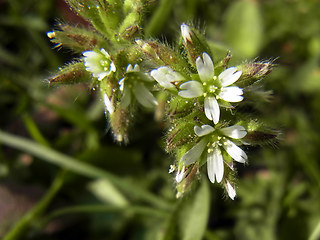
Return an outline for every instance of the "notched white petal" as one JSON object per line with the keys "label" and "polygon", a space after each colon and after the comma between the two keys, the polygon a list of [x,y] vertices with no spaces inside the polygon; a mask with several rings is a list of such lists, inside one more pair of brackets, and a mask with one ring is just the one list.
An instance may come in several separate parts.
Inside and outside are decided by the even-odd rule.
{"label": "notched white petal", "polygon": [[178,95],[185,98],[193,98],[201,96],[203,94],[203,90],[202,85],[200,82],[194,81],[189,81],[180,85],[180,89],[182,89],[182,91],[180,91],[179,90]]}
{"label": "notched white petal", "polygon": [[219,183],[221,182],[223,177],[224,171],[224,167],[223,158],[221,154],[221,151],[217,148],[207,154],[207,170],[209,179],[213,184],[215,181],[215,180]]}
{"label": "notched white petal", "polygon": [[203,139],[200,141],[193,147],[188,151],[181,157],[180,161],[183,162],[183,165],[189,165],[195,162],[199,159],[205,148],[208,142],[206,139]]}
{"label": "notched white petal", "polygon": [[248,158],[245,152],[239,147],[231,141],[230,140],[226,140],[223,145],[224,148],[229,155],[236,161],[241,163],[245,163]]}
{"label": "notched white petal", "polygon": [[201,127],[197,126],[194,126],[194,131],[196,135],[200,137],[208,134],[214,131],[215,130],[212,126],[208,125],[202,125]]}
{"label": "notched white petal", "polygon": [[204,101],[204,108],[206,117],[210,120],[212,120],[216,125],[219,121],[220,115],[220,110],[219,105],[217,101],[214,97],[206,97]]}
{"label": "notched white petal", "polygon": [[214,65],[210,57],[207,53],[204,52],[201,59],[201,57],[198,57],[196,60],[196,65],[199,76],[202,82],[205,82],[213,78],[214,76]]}
{"label": "notched white petal", "polygon": [[235,67],[230,67],[222,72],[218,77],[221,83],[221,86],[224,87],[228,86],[232,84],[238,80],[242,74],[242,71],[237,71],[237,68]]}
{"label": "notched white petal", "polygon": [[229,138],[239,139],[243,138],[247,133],[244,127],[239,125],[232,125],[234,126],[226,127],[219,130],[226,136],[231,137]]}
{"label": "notched white petal", "polygon": [[243,95],[242,97],[243,92],[241,88],[234,86],[230,87],[226,87],[221,89],[221,91],[218,96],[222,99],[228,102],[239,102],[243,100]]}

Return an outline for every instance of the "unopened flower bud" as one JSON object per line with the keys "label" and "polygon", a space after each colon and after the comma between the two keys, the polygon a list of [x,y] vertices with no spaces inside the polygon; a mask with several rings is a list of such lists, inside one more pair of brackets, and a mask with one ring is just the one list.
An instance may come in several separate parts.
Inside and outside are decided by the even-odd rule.
{"label": "unopened flower bud", "polygon": [[182,57],[181,55],[180,55],[170,47],[164,44],[160,43],[156,41],[150,41],[136,40],[137,45],[139,46],[142,51],[150,60],[154,61],[157,65],[162,66],[170,66],[173,70],[181,72],[185,72],[188,67],[188,66],[186,62]]}
{"label": "unopened flower bud", "polygon": [[210,48],[203,35],[199,33],[196,29],[192,28],[186,24],[182,24],[181,27],[181,34],[183,39],[183,43],[187,51],[190,63],[194,66],[195,66],[195,62],[198,57],[202,55],[203,51],[209,54],[210,55],[212,55],[211,52]]}
{"label": "unopened flower bud", "polygon": [[240,87],[243,87],[248,86],[259,80],[267,75],[271,72],[274,65],[271,61],[268,61],[264,62],[254,62],[242,64],[236,67],[242,71],[242,76],[240,80],[237,85]]}
{"label": "unopened flower bud", "polygon": [[58,72],[54,75],[48,78],[49,83],[50,85],[55,84],[73,84],[83,82],[90,80],[90,75],[86,70],[83,62],[72,62],[67,65],[60,68]]}
{"label": "unopened flower bud", "polygon": [[189,26],[185,24],[182,24],[181,27],[181,33],[184,40],[184,42],[188,42],[186,41],[192,42],[191,35],[192,34],[191,30]]}

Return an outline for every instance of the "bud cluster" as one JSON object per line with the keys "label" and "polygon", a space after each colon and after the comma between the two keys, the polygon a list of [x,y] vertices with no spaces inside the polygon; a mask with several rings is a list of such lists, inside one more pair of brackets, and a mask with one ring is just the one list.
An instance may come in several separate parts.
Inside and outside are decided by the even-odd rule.
{"label": "bud cluster", "polygon": [[[176,161],[171,166],[169,173],[175,172],[175,179],[177,190],[177,197],[181,196],[197,178],[204,165],[206,166],[208,178],[213,183],[221,183],[232,200],[236,197],[235,183],[234,162],[246,163],[248,158],[241,145],[254,144],[263,141],[263,136],[268,136],[268,141],[277,138],[275,134],[259,123],[257,115],[252,120],[241,112],[241,106],[255,102],[255,84],[271,71],[273,64],[269,62],[252,62],[230,67],[227,66],[230,56],[229,52],[225,59],[214,62],[211,50],[203,34],[186,24],[181,24],[181,37],[175,48],[154,40],[144,39],[140,26],[143,19],[144,8],[147,1],[135,1],[89,0],[85,6],[80,0],[69,0],[68,2],[73,9],[91,23],[92,28],[86,29],[62,25],[56,30],[48,33],[48,37],[58,46],[65,46],[80,52],[82,57],[63,68],[50,79],[50,83],[72,83],[86,80],[100,90],[106,110],[106,115],[109,121],[116,141],[126,143],[129,138],[128,132],[137,107],[158,111],[160,99],[165,96],[165,110],[169,126],[166,150],[176,156]],[[268,97],[268,93],[260,90],[259,95]]]}

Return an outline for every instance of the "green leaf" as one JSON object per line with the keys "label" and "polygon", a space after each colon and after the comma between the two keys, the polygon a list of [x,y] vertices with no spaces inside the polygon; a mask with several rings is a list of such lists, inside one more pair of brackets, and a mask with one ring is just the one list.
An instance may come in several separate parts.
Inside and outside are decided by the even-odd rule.
{"label": "green leaf", "polygon": [[125,197],[121,194],[109,180],[105,179],[100,179],[90,183],[88,187],[89,189],[96,197],[104,202],[113,204],[113,205],[121,207],[128,205],[128,202]]}
{"label": "green leaf", "polygon": [[21,150],[29,153],[36,156],[40,159],[56,165],[62,168],[64,168],[81,175],[93,178],[101,178],[108,179],[114,186],[119,188],[125,192],[129,193],[133,197],[143,200],[161,208],[166,209],[170,208],[166,200],[158,196],[154,195],[146,190],[135,185],[115,175],[97,167],[79,161],[73,158],[56,151],[52,149],[38,144],[29,140],[4,132],[0,130],[0,142],[7,145]]}
{"label": "green leaf", "polygon": [[245,57],[252,57],[256,56],[260,49],[262,44],[263,36],[263,24],[262,17],[260,13],[258,4],[255,1],[244,0],[240,1],[235,1],[229,8],[226,14],[225,25],[225,36],[226,40],[231,46],[234,50]]}
{"label": "green leaf", "polygon": [[190,198],[186,197],[183,203],[179,215],[181,240],[200,240],[203,238],[206,228],[209,215],[210,207],[210,195],[209,188],[207,180],[203,179],[198,189]]}

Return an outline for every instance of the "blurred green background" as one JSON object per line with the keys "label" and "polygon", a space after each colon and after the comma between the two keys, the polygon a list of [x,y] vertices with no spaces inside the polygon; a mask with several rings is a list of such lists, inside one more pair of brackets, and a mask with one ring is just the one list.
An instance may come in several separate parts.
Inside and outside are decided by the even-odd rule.
{"label": "blurred green background", "polygon": [[[16,236],[7,239],[128,239],[178,239],[175,230],[187,227],[185,223],[174,223],[176,211],[167,206],[176,205],[173,177],[167,173],[173,159],[163,151],[165,129],[161,123],[156,123],[150,113],[141,113],[135,121],[128,146],[119,146],[113,142],[104,113],[103,105],[93,89],[84,84],[68,86],[48,86],[46,79],[60,66],[77,56],[72,54],[71,50],[53,46],[46,37],[46,32],[51,31],[59,20],[77,25],[87,23],[71,13],[63,1],[1,0],[0,5],[0,130],[19,137],[12,140],[13,149],[0,141],[0,237],[4,237],[16,222]],[[320,239],[320,46],[320,2],[316,0],[240,0],[236,1],[184,0],[161,0],[152,2],[145,23],[146,35],[159,38],[171,44],[178,38],[180,24],[184,22],[198,26],[205,31],[217,60],[225,56],[227,48],[232,51],[233,57],[231,65],[252,59],[265,60],[275,60],[276,68],[265,80],[265,89],[273,91],[273,99],[254,111],[260,111],[264,121],[280,131],[280,141],[276,144],[268,144],[260,148],[246,147],[250,163],[244,166],[238,165],[237,197],[235,201],[229,200],[218,186],[210,184],[210,209],[208,221],[201,223],[206,230],[203,239],[211,240],[226,239],[307,239],[311,240]],[[209,195],[201,187],[193,200],[192,193],[186,196],[195,207],[197,201],[203,201],[200,195]],[[197,222],[197,211],[186,216]],[[32,140],[36,145],[30,145],[23,140],[19,142],[20,137]],[[181,239],[196,239],[187,234],[181,233]],[[179,211],[189,211],[187,202]],[[33,146],[37,154],[28,153]],[[11,138],[1,132],[1,138]],[[29,210],[29,217],[22,217]],[[65,155],[55,155],[58,151]],[[61,170],[66,168],[72,171]]]}

